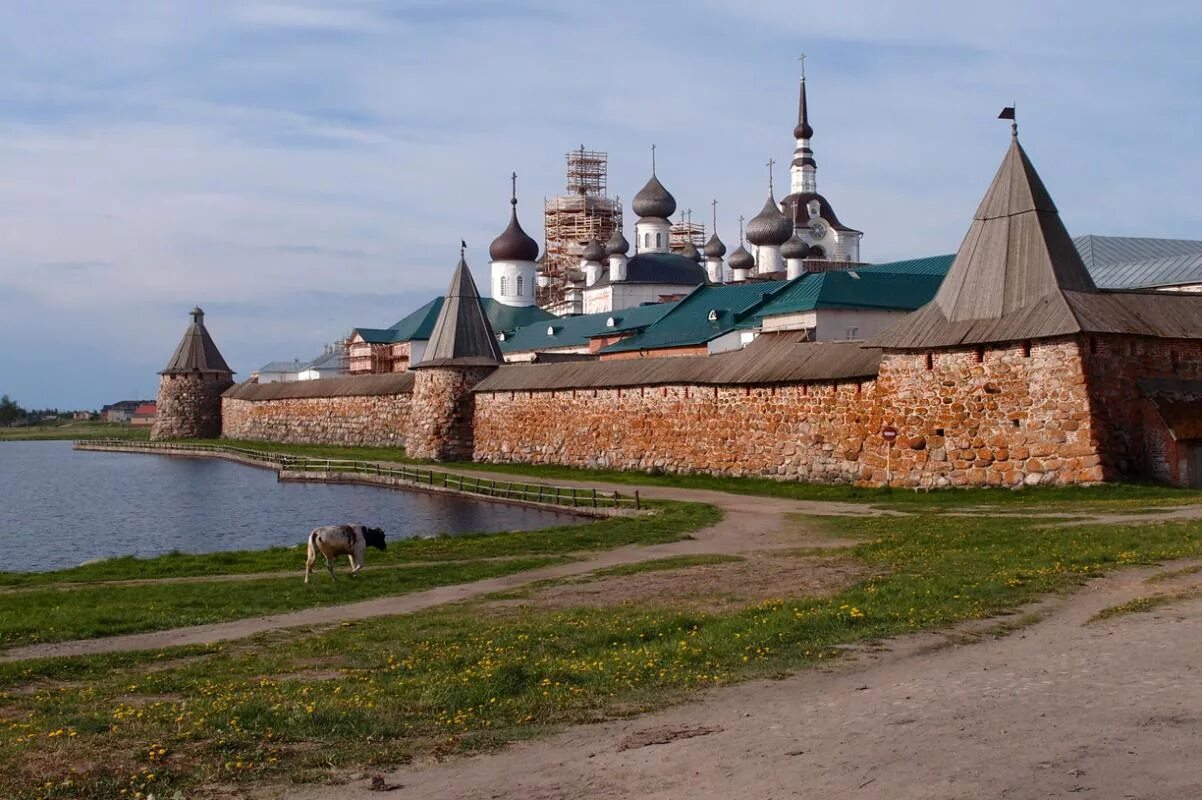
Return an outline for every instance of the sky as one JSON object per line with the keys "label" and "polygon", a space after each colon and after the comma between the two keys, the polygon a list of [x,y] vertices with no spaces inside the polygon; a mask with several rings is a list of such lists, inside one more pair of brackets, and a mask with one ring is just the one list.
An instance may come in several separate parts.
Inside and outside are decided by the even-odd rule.
{"label": "sky", "polygon": [[226,359],[242,378],[268,360],[309,359],[354,327],[386,327],[446,288],[463,238],[477,283],[488,287],[487,244],[506,227],[511,171],[518,172],[519,214],[526,231],[541,241],[541,201],[562,191],[565,152],[581,145],[609,152],[609,194],[630,198],[647,179],[655,143],[659,177],[696,221],[708,221],[711,199],[718,199],[718,233],[730,245],[737,240],[737,216],[754,216],[767,196],[768,158],[775,158],[777,188],[787,187],[801,52],[805,60],[818,184],[844,223],[863,231],[861,258],[878,261],[954,252],[1009,143],[1008,124],[995,118],[1002,106],[1016,103],[1022,141],[1072,232],[1202,239],[1202,57],[1202,6],[1188,2],[959,2],[900,0],[805,4],[781,0],[612,0],[608,2],[335,0],[84,0],[37,4],[0,1],[0,390],[27,407],[92,408],[121,399],[149,398],[197,303]]}

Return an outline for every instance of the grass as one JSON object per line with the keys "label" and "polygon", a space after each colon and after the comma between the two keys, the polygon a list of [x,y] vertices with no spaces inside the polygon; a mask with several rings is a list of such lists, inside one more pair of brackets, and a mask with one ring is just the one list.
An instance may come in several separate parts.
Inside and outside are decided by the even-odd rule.
{"label": "grass", "polygon": [[[0,594],[0,647],[80,639],[216,622],[405,593],[427,588],[500,576],[570,560],[568,554],[632,544],[649,544],[670,541],[720,519],[720,511],[700,504],[659,503],[655,515],[610,518],[585,524],[539,530],[415,539],[391,543],[385,552],[369,550],[369,565],[395,564],[397,568],[366,571],[355,579],[331,582],[321,566],[307,587],[298,578],[305,559],[303,547],[198,555],[174,554],[147,559],[121,558],[50,573],[4,573],[0,580],[9,590]],[[193,577],[283,571],[286,576],[228,581],[120,584],[128,579]]]}
{"label": "grass", "polygon": [[679,701],[699,689],[788,672],[838,657],[841,646],[1013,612],[1045,593],[1063,591],[1111,568],[1202,555],[1202,522],[1037,528],[1027,519],[919,517],[813,519],[834,535],[860,542],[847,550],[869,577],[831,598],[784,597],[744,609],[709,613],[629,607],[490,612],[481,604],[463,604],[407,616],[378,618],[310,635],[282,634],[205,650],[0,664],[0,796],[18,798],[108,796],[152,790],[159,793],[265,780],[318,780],[339,769],[374,769],[416,758],[485,749],[562,724],[636,713]]}
{"label": "grass", "polygon": [[127,424],[121,424],[97,422],[72,421],[59,424],[52,424],[15,428],[0,428],[0,441],[65,440],[116,438],[134,440],[144,440],[149,438],[150,428],[140,427],[133,427]]}
{"label": "grass", "polygon": [[[987,506],[1025,510],[1040,508],[1047,510],[1108,511],[1145,509],[1151,505],[1167,505],[1196,502],[1202,498],[1202,491],[1151,484],[1127,483],[1087,487],[1030,487],[1019,490],[997,489],[955,489],[917,492],[909,490],[805,483],[753,477],[727,477],[702,474],[650,474],[645,472],[575,468],[555,465],[461,463],[437,463],[437,467],[492,472],[552,481],[557,480],[709,490],[793,499],[860,503],[930,512]],[[288,444],[240,440],[211,440],[211,444],[222,444],[310,457],[408,463],[420,463],[407,458],[402,448],[358,447]]]}
{"label": "grass", "polygon": [[1094,623],[1132,614],[1149,612],[1174,603],[1197,599],[1202,596],[1202,588],[1196,587],[1172,593],[1137,598],[1122,604],[1104,609],[1089,619],[1087,623]]}

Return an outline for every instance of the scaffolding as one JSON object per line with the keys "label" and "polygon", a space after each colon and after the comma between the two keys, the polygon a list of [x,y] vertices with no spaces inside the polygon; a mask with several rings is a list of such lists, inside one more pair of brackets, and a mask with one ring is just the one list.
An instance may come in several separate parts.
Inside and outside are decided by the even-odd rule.
{"label": "scaffolding", "polygon": [[703,223],[679,222],[671,225],[669,242],[671,252],[678,253],[682,250],[686,242],[691,240],[694,245],[700,250],[704,245],[706,240],[706,227]]}
{"label": "scaffolding", "polygon": [[580,279],[578,273],[583,246],[594,237],[603,244],[622,223],[622,207],[619,200],[607,198],[607,152],[585,150],[583,146],[566,154],[566,194],[546,200],[544,204],[544,222],[545,242],[540,284],[537,295],[538,304],[543,307],[554,306],[562,302],[569,283]]}

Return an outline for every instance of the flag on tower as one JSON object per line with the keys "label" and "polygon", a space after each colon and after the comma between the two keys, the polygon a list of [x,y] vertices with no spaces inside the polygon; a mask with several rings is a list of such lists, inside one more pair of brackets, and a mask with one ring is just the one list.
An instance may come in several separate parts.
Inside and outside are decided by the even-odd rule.
{"label": "flag on tower", "polygon": [[998,116],[998,119],[1004,119],[1015,120],[1015,107],[1011,106],[1004,107]]}

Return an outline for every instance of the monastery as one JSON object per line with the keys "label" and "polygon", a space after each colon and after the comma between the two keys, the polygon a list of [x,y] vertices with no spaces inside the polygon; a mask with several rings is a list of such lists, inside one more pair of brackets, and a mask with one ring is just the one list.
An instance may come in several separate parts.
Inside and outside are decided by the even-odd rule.
{"label": "monastery", "polygon": [[[423,313],[429,331],[404,370],[302,382],[230,385],[231,378],[198,313],[162,377],[155,437],[206,435],[218,418],[223,437],[257,440],[399,446],[412,458],[551,464],[911,487],[1069,485],[1138,477],[1202,487],[1202,294],[1158,291],[1156,283],[1100,288],[1100,266],[1123,264],[1105,250],[1148,250],[1139,240],[1072,239],[1013,127],[1008,148],[955,256],[883,265],[859,264],[859,232],[843,227],[816,189],[803,82],[792,188],[783,209],[771,195],[752,223],[721,274],[703,258],[721,259],[716,235],[700,253],[670,253],[672,198],[654,174],[635,200],[634,250],[620,232],[582,247],[579,293],[582,307],[593,298],[606,307],[583,317],[558,317],[534,303],[538,247],[517,222],[515,192],[509,226],[490,248],[494,299],[481,298],[462,252],[445,296]],[[628,278],[641,257],[665,303],[647,306],[612,288]],[[546,315],[530,324],[501,329],[502,308]]]}

